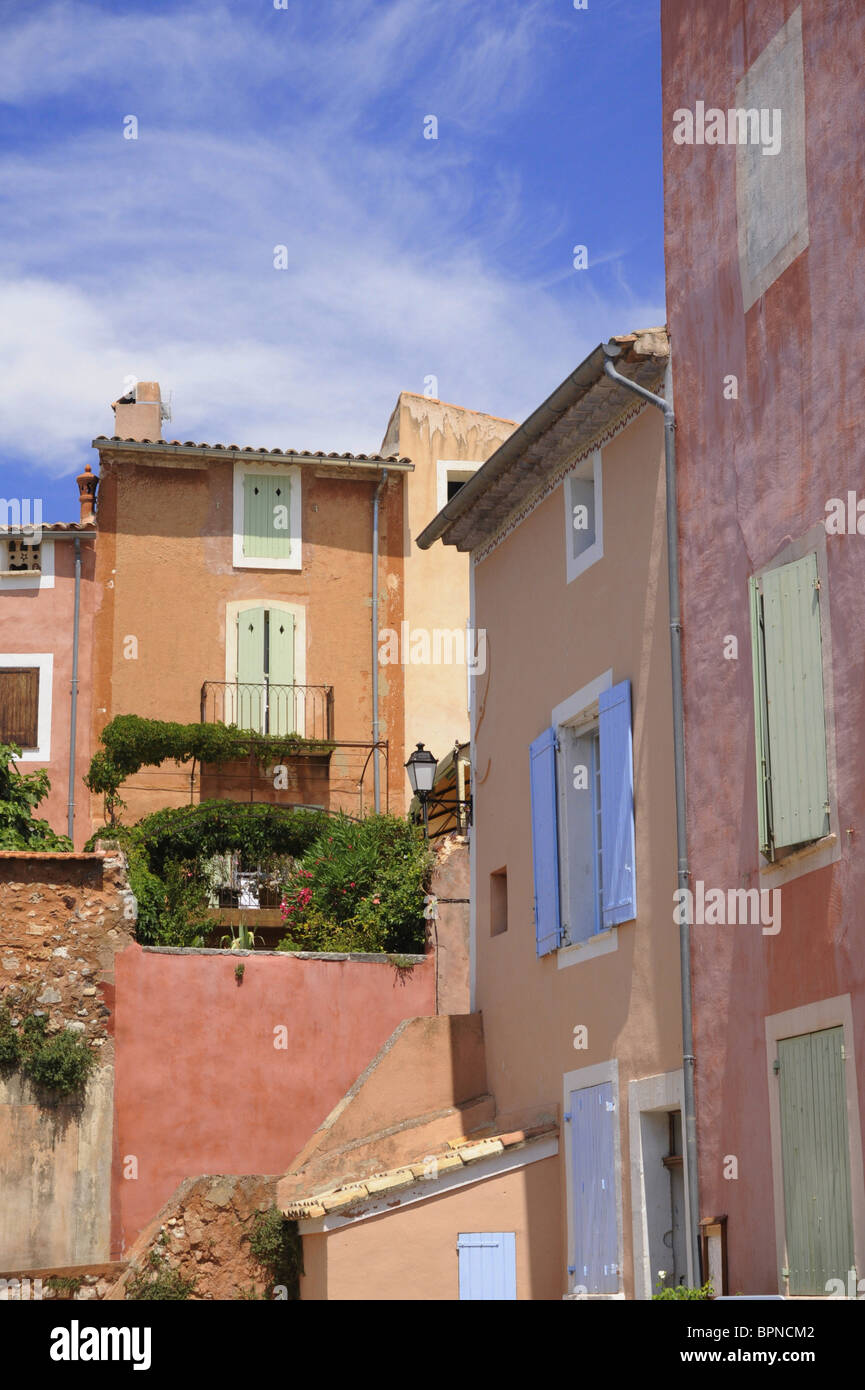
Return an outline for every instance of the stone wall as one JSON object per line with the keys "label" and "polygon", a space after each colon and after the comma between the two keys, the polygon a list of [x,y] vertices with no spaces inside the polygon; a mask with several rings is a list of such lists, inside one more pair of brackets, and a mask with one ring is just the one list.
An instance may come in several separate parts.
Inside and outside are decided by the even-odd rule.
{"label": "stone wall", "polygon": [[18,1070],[0,1075],[0,1191],[3,1195],[0,1228],[0,1268],[22,1272],[37,1268],[108,1262],[110,1245],[110,1197],[113,1130],[114,992],[114,957],[130,943],[136,909],[120,854],[38,854],[0,852],[0,1005],[6,1005],[14,1023],[33,1013],[44,1015],[49,1036],[68,1028],[82,1036],[98,1057],[83,1094],[54,1101],[38,1093]]}
{"label": "stone wall", "polygon": [[162,1271],[177,1271],[184,1280],[195,1282],[189,1297],[194,1300],[235,1300],[264,1297],[272,1276],[254,1260],[249,1247],[249,1237],[257,1217],[275,1204],[276,1177],[225,1177],[191,1178],[182,1183],[152,1221],[143,1229],[127,1255],[127,1269],[106,1296],[110,1300],[126,1300],[130,1282],[154,1269],[154,1258]]}

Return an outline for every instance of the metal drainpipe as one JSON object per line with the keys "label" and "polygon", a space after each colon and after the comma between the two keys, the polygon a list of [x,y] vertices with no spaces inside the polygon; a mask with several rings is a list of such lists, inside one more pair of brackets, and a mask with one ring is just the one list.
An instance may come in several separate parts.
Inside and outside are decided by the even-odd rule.
{"label": "metal drainpipe", "polygon": [[74,541],[75,569],[72,666],[71,691],[70,736],[67,821],[69,838],[74,842],[75,785],[76,737],[78,682],[78,667],[80,608],[81,561],[81,539],[76,536]]}
{"label": "metal drainpipe", "polygon": [[[380,497],[388,476],[388,470],[384,468],[375,492],[373,500],[372,578],[372,701],[373,709],[372,732],[373,743],[377,745],[379,738],[379,702],[378,653],[378,571],[379,549],[379,507]],[[380,775],[378,751],[373,749],[374,811],[380,813]]]}
{"label": "metal drainpipe", "polygon": [[[668,359],[665,377],[666,400],[617,372],[611,360],[622,352],[616,344],[603,345],[607,358],[603,367],[607,376],[664,412],[667,540],[671,647],[675,789],[678,863],[677,878],[679,889],[691,889],[687,846],[682,663],[682,629],[680,616],[679,571],[675,437],[676,423],[672,395],[672,368]],[[689,909],[682,913],[685,919],[679,924],[680,948],[683,1057],[683,1124],[689,1205],[690,1249],[694,1279],[700,1283],[699,1205],[694,1075],[695,1064],[693,1032],[690,949],[691,914]],[[690,904],[690,891],[683,901]]]}

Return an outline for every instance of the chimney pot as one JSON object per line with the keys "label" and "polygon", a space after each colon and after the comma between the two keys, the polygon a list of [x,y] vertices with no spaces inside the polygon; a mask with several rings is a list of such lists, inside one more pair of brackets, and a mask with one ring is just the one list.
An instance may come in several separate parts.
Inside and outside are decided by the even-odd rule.
{"label": "chimney pot", "polygon": [[91,523],[94,519],[96,492],[99,479],[93,474],[89,461],[83,473],[79,475],[76,480],[79,489],[80,509],[80,523]]}

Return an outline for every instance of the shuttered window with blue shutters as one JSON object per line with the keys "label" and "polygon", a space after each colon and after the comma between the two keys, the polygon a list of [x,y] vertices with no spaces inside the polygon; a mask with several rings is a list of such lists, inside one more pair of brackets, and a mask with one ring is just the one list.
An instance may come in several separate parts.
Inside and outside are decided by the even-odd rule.
{"label": "shuttered window with blue shutters", "polygon": [[462,1233],[458,1237],[459,1279],[459,1300],[474,1300],[493,1301],[516,1300],[516,1267],[515,1232],[499,1232],[495,1233]]}
{"label": "shuttered window with blue shutters", "polygon": [[551,726],[530,745],[530,781],[536,948],[537,956],[543,956],[557,949],[561,941],[556,776],[556,730]]}
{"label": "shuttered window with blue shutters", "polygon": [[799,560],[767,572],[750,582],[760,852],[772,861],[782,849],[812,842],[828,834],[830,829],[819,583],[816,554],[811,552]]}
{"label": "shuttered window with blue shutters", "polygon": [[599,700],[602,870],[602,924],[606,929],[636,918],[636,871],[631,700],[631,681],[626,680],[601,693]]}
{"label": "shuttered window with blue shutters", "polygon": [[[631,702],[631,682],[626,680],[599,695],[597,729],[578,724],[546,729],[530,746],[533,867],[537,956],[547,955],[563,944],[574,944],[636,917],[636,869]],[[557,731],[562,744],[560,776],[565,778],[560,807],[557,798]],[[565,901],[560,899],[560,882],[565,885]]]}

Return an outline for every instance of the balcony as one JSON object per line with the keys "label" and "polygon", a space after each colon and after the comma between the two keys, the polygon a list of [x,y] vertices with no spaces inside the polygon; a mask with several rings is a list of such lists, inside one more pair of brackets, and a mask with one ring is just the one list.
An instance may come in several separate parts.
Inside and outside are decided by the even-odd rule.
{"label": "balcony", "polygon": [[333,738],[333,688],[329,686],[287,685],[265,682],[245,682],[205,681],[202,686],[200,716],[202,723],[222,723],[264,735],[292,736],[331,742]]}

